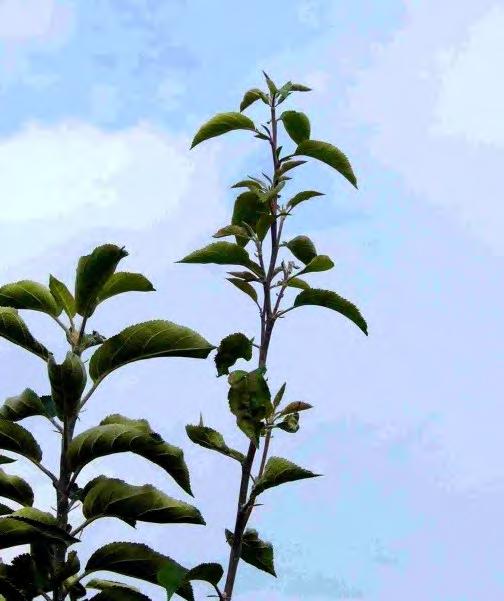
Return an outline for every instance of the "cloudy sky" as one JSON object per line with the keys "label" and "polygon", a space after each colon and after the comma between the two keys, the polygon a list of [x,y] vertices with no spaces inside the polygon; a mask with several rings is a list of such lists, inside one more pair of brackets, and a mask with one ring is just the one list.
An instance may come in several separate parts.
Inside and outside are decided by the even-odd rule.
{"label": "cloudy sky", "polygon": [[[386,0],[296,0],[256,1],[243,6],[231,0],[0,0],[0,198],[1,280],[35,279],[45,282],[50,272],[71,285],[77,258],[105,241],[125,245],[130,253],[123,268],[147,274],[158,291],[109,300],[91,324],[108,337],[134,322],[161,317],[192,327],[214,343],[235,330],[258,336],[255,306],[224,281],[224,268],[174,264],[184,254],[207,243],[212,232],[227,223],[234,198],[228,186],[248,173],[259,174],[268,164],[263,144],[239,132],[188,150],[195,129],[216,112],[236,110],[246,88],[262,86],[262,68],[280,84],[291,78],[314,88],[289,104],[311,116],[313,137],[333,142],[349,156],[360,183],[358,192],[325,165],[306,165],[291,190],[316,188],[327,195],[304,204],[290,222],[287,235],[308,234],[337,265],[332,271],[313,276],[314,285],[335,290],[358,305],[369,323],[369,338],[337,314],[316,308],[289,313],[276,330],[269,361],[269,381],[274,390],[286,380],[289,400],[306,400],[316,407],[304,415],[298,435],[274,436],[273,451],[325,476],[314,481],[289,484],[267,493],[251,524],[274,545],[278,580],[241,564],[236,601],[284,601],[350,599],[373,601],[499,601],[504,595],[504,522],[504,444],[502,436],[504,212],[500,179],[504,157],[504,86],[502,82],[504,10],[503,0]],[[197,421],[199,412],[237,448],[248,446],[226,409],[226,381],[216,378],[212,361],[159,359],[126,367],[103,383],[78,426],[84,430],[111,412],[147,418],[166,439],[185,448],[197,501],[209,526],[139,526],[136,531],[113,519],[91,525],[81,546],[82,558],[110,539],[145,541],[184,564],[228,559],[223,529],[232,525],[239,473],[225,458],[190,445],[183,425]],[[28,386],[45,393],[44,365],[4,341],[0,346],[0,381],[5,398]],[[149,481],[181,499],[183,494],[157,469],[136,458],[122,456],[93,462],[82,478],[105,472],[139,485]],[[65,348],[57,330],[41,316],[27,315],[31,330],[62,357]],[[52,505],[52,487],[21,461],[17,472],[37,481],[37,507]],[[52,431],[31,417],[49,463],[56,460]],[[155,601],[164,598],[160,588],[144,587]],[[260,106],[250,116],[261,118]]]}

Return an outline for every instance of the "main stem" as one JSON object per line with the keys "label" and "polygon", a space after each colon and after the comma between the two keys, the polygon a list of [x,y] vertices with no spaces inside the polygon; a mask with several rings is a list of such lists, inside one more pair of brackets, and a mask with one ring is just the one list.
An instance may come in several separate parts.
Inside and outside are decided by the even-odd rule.
{"label": "main stem", "polygon": [[[226,581],[223,596],[224,601],[231,601],[241,552],[244,532],[253,507],[247,503],[248,492],[251,473],[256,453],[256,448],[253,442],[250,442],[247,454],[242,466],[242,470],[235,525],[229,559]],[[271,255],[267,272],[263,282],[264,299],[261,314],[261,339],[258,364],[260,368],[266,366],[269,347],[276,317],[272,309],[271,294],[272,282],[279,250],[279,231],[276,217],[271,226]],[[278,175],[280,164],[277,154],[277,124],[276,119],[275,94],[272,94],[270,109],[271,113],[271,132],[270,143],[274,169],[273,186],[278,185]],[[263,469],[270,438],[270,430],[269,429],[265,441],[265,450],[261,464],[260,473]],[[277,216],[277,202],[276,197],[271,201],[270,208],[273,215]]]}

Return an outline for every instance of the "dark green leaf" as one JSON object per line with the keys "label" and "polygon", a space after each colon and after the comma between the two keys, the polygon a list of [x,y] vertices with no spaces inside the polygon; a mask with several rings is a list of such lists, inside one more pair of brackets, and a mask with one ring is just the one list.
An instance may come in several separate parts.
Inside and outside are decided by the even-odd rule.
{"label": "dark green leaf", "polygon": [[6,400],[0,409],[0,418],[15,422],[31,416],[40,415],[46,415],[46,410],[40,398],[33,390],[27,388],[20,394],[6,399]]}
{"label": "dark green leaf", "polygon": [[291,86],[291,91],[306,92],[308,92],[312,90],[312,89],[306,86],[301,84],[293,83]]}
{"label": "dark green leaf", "polygon": [[[153,550],[147,546],[142,544],[126,542],[117,542],[103,546],[92,554],[86,566],[86,572],[90,573],[105,570],[131,577],[138,578],[153,584],[160,584],[158,577],[159,572],[165,568],[172,568],[184,573],[188,571],[171,558]],[[188,601],[195,601],[190,584],[185,584],[176,590],[179,595]]]}
{"label": "dark green leaf", "polygon": [[162,569],[158,575],[158,580],[161,585],[164,586],[167,593],[167,601],[171,599],[174,593],[182,586],[193,580],[198,580],[207,582],[216,587],[223,575],[223,569],[221,565],[216,563],[202,563],[188,571],[176,566],[167,566]]}
{"label": "dark green leaf", "polygon": [[[263,541],[259,539],[257,531],[253,529],[247,529],[244,534],[240,557],[247,563],[276,577],[274,566],[273,553],[273,548],[271,543]],[[232,532],[227,529],[225,530],[226,540],[230,546],[233,544],[234,536]]]}
{"label": "dark green leaf", "polygon": [[221,565],[217,563],[202,563],[189,570],[185,577],[185,581],[197,580],[204,581],[216,586],[217,586],[223,575],[223,569]]}
{"label": "dark green leaf", "polygon": [[186,425],[186,431],[188,436],[192,442],[201,446],[215,451],[232,458],[241,463],[245,460],[244,455],[240,452],[230,448],[227,446],[222,435],[214,429],[201,425]]}
{"label": "dark green leaf", "polygon": [[312,405],[302,401],[295,401],[290,403],[281,411],[279,415],[284,416],[293,413],[299,412],[305,410],[311,409]]}
{"label": "dark green leaf", "polygon": [[163,524],[174,523],[205,524],[200,512],[193,506],[170,497],[151,485],[137,486],[128,484],[121,480],[99,476],[86,485],[83,492],[83,505],[82,509],[84,517],[88,519],[107,516],[118,518],[133,526],[138,521],[158,523]]}
{"label": "dark green leaf", "polygon": [[257,276],[251,272],[245,271],[240,272],[230,271],[231,272],[226,272],[236,278],[238,278],[248,282],[252,282],[252,281],[256,282],[259,281]]}
{"label": "dark green leaf", "polygon": [[54,517],[47,513],[42,512],[31,507],[25,507],[10,514],[8,517],[0,518],[0,548],[7,548],[20,545],[29,544],[39,541],[48,543],[61,542],[68,544],[72,544],[79,541],[58,527]]}
{"label": "dark green leaf", "polygon": [[229,335],[222,340],[217,350],[215,361],[218,376],[230,373],[228,368],[235,364],[238,359],[242,358],[248,361],[252,358],[252,341],[243,334],[241,333],[235,333],[230,335]]}
{"label": "dark green leaf", "polygon": [[65,284],[50,274],[49,281],[49,290],[59,306],[63,309],[69,318],[73,318],[76,315],[75,300]]}
{"label": "dark green leaf", "polygon": [[298,145],[295,154],[307,156],[314,158],[331,166],[347,179],[357,189],[357,181],[352,169],[350,162],[344,153],[334,146],[326,142],[314,140],[305,140]]}
{"label": "dark green leaf", "polygon": [[349,319],[354,323],[367,335],[367,325],[358,308],[353,304],[336,293],[331,291],[318,289],[303,290],[296,298],[293,306],[298,307],[308,305],[315,305],[325,307],[333,310],[341,314]]}
{"label": "dark green leaf", "polygon": [[27,482],[18,476],[13,476],[9,475],[0,468],[0,496],[13,501],[25,506],[32,506],[34,499],[34,495],[33,491]]}
{"label": "dark green leaf", "polygon": [[125,586],[123,587],[116,586],[105,590],[90,598],[90,601],[151,601],[151,599],[138,591],[133,590]]}
{"label": "dark green leaf", "polygon": [[295,257],[301,261],[306,265],[313,259],[317,256],[317,252],[313,243],[307,236],[300,235],[285,243],[285,245],[292,253]]}
{"label": "dark green leaf", "polygon": [[0,288],[0,306],[16,308],[17,309],[28,309],[43,312],[53,316],[58,316],[61,312],[61,308],[58,304],[48,288],[36,282],[29,280],[24,280],[5,285]]}
{"label": "dark green leaf", "polygon": [[280,117],[288,134],[296,144],[309,140],[310,136],[310,122],[307,116],[301,112],[291,110],[287,111],[284,111]]}
{"label": "dark green leaf", "polygon": [[287,208],[293,208],[297,205],[313,197],[321,196],[325,194],[316,191],[308,190],[309,191],[304,191],[297,193],[294,197],[289,200],[287,204]]}
{"label": "dark green leaf", "polygon": [[321,475],[304,469],[285,459],[278,457],[270,457],[267,462],[262,476],[256,481],[251,494],[256,496],[269,488],[275,487],[281,484],[307,478],[317,477]]}
{"label": "dark green leaf", "polygon": [[153,320],[128,327],[118,334],[106,340],[91,357],[89,365],[89,373],[94,382],[98,381],[116,369],[127,364],[135,361],[158,357],[187,357],[204,359],[215,347],[193,330],[165,320]]}
{"label": "dark green leaf", "polygon": [[289,171],[293,169],[306,163],[306,161],[304,160],[298,160],[294,161],[288,161],[282,164],[282,165],[279,172],[280,174],[284,174]]}
{"label": "dark green leaf", "polygon": [[137,291],[146,292],[155,290],[151,282],[146,277],[139,273],[121,272],[116,272],[106,282],[99,292],[97,299],[98,303],[99,303],[110,297],[123,293]]}
{"label": "dark green leaf", "polygon": [[209,245],[201,249],[194,251],[177,263],[191,263],[206,264],[210,263],[222,265],[242,265],[248,267],[250,263],[250,259],[246,250],[237,244],[221,241]]}
{"label": "dark green leaf", "polygon": [[25,323],[18,314],[16,309],[8,307],[0,307],[0,336],[21,347],[33,353],[46,361],[50,353],[45,347],[32,336]]}
{"label": "dark green leaf", "polygon": [[10,514],[15,510],[2,503],[0,503],[0,516],[2,516]]}
{"label": "dark green leaf", "polygon": [[226,279],[236,287],[246,294],[256,302],[257,302],[258,298],[257,293],[253,287],[253,286],[246,282],[240,279],[236,278],[228,278]]}
{"label": "dark green leaf", "polygon": [[299,274],[306,274],[312,272],[320,272],[332,269],[334,265],[333,261],[326,255],[318,255],[313,258]]}
{"label": "dark green leaf", "polygon": [[253,88],[246,92],[240,105],[240,113],[244,110],[249,106],[259,99],[262,99],[265,104],[268,104],[267,96],[261,90],[257,88]]}
{"label": "dark green leaf", "polygon": [[271,226],[275,220],[275,217],[271,214],[262,214],[258,220],[255,228],[257,235],[260,241],[263,241],[269,231]]}
{"label": "dark green leaf", "polygon": [[40,447],[31,433],[27,430],[18,424],[6,419],[0,418],[0,449],[14,452],[32,460],[38,462],[42,459],[42,452]]}
{"label": "dark green leaf", "polygon": [[0,465],[12,463],[16,461],[16,460],[7,456],[3,455],[0,454]]}
{"label": "dark green leaf", "polygon": [[52,354],[49,356],[48,365],[48,373],[51,386],[51,396],[58,416],[61,420],[65,416],[73,415],[77,410],[82,393],[86,385],[87,377],[85,366],[79,356],[69,350],[63,363],[59,364],[56,363]]}
{"label": "dark green leaf", "polygon": [[194,138],[191,145],[191,149],[201,142],[214,137],[219,136],[233,130],[255,130],[255,125],[248,117],[236,112],[218,113],[208,121],[199,129]]}
{"label": "dark green leaf", "polygon": [[310,288],[309,284],[300,278],[296,277],[295,277],[288,280],[287,285],[289,287],[297,288],[299,289],[306,290],[310,289]]}
{"label": "dark green leaf", "polygon": [[0,575],[0,601],[30,601],[25,595],[8,580]]}
{"label": "dark green leaf", "polygon": [[189,475],[182,450],[165,442],[159,435],[151,431],[146,431],[140,426],[117,423],[107,423],[85,431],[74,438],[69,448],[69,461],[71,469],[75,471],[81,469],[90,462],[97,458],[118,453],[131,452],[140,456],[163,468],[187,493],[192,495],[190,485]]}
{"label": "dark green leaf", "polygon": [[[232,224],[242,226],[245,221],[254,231],[261,216],[265,214],[266,209],[258,196],[258,191],[247,191],[240,194],[237,198],[234,205],[232,219]],[[244,246],[249,242],[249,238],[238,236],[236,238],[237,244]]]}

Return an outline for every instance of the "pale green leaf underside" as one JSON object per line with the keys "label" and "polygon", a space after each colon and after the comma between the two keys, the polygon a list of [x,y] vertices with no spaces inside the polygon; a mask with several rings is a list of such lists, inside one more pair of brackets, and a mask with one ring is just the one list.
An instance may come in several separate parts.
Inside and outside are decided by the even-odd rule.
{"label": "pale green leaf underside", "polygon": [[33,353],[46,361],[50,353],[47,348],[33,337],[22,318],[18,314],[16,309],[9,307],[0,307],[0,336],[21,347]]}
{"label": "pale green leaf underside", "polygon": [[17,476],[7,474],[4,470],[0,469],[0,496],[18,503],[25,506],[32,506],[34,499],[34,494],[32,489],[28,483],[23,479]]}
{"label": "pale green leaf underside", "polygon": [[14,452],[34,461],[39,462],[42,458],[42,452],[40,447],[31,433],[27,430],[18,424],[6,419],[0,418],[0,449]]}

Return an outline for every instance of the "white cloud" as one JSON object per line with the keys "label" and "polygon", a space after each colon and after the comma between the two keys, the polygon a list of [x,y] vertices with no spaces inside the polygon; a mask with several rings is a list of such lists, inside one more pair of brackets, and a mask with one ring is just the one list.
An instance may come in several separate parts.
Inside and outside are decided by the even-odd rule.
{"label": "white cloud", "polygon": [[52,38],[61,34],[68,25],[69,7],[54,0],[0,0],[0,40],[10,43],[17,43],[35,39]]}
{"label": "white cloud", "polygon": [[[419,4],[408,3],[404,26],[392,39],[374,48],[371,63],[357,75],[355,85],[348,96],[348,105],[356,124],[371,124],[368,144],[377,161],[402,177],[407,188],[417,197],[439,207],[449,218],[457,220],[469,234],[482,241],[497,254],[504,254],[504,210],[500,190],[500,166],[504,158],[504,130],[497,115],[501,110],[504,87],[497,74],[504,49],[504,39],[500,34],[504,20],[502,11],[483,1],[477,5],[471,4],[423,2]],[[468,142],[487,142],[487,147]]]}

